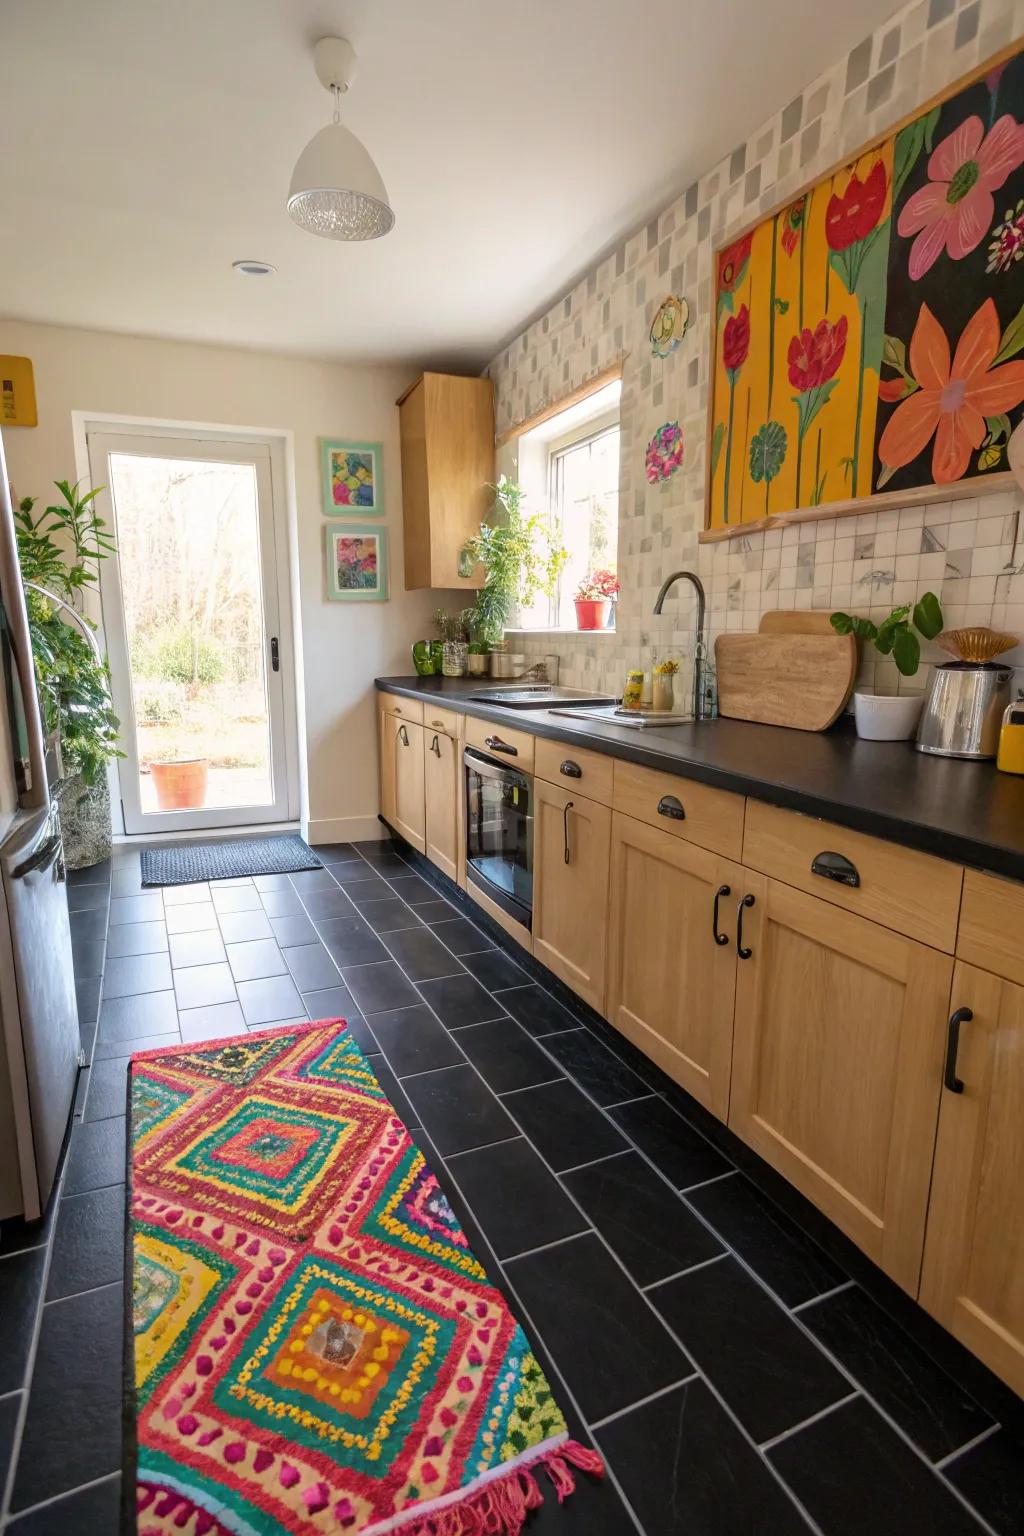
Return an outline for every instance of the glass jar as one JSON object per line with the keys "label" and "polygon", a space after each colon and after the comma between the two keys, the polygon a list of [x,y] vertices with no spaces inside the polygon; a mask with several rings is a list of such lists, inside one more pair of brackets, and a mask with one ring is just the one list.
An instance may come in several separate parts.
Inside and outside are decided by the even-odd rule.
{"label": "glass jar", "polygon": [[466,675],[468,667],[468,644],[464,641],[445,641],[443,645],[442,674],[447,677],[460,678]]}

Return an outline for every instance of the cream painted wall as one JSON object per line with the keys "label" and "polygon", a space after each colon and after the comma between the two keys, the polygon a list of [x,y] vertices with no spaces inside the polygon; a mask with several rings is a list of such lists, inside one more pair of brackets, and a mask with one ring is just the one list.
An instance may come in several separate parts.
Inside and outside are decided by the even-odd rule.
{"label": "cream painted wall", "polygon": [[[374,676],[411,670],[409,645],[429,631],[430,613],[454,594],[404,590],[397,397],[413,377],[411,369],[349,366],[239,350],[0,320],[0,352],[29,356],[34,362],[40,426],[5,430],[4,440],[11,481],[17,495],[46,495],[54,480],[76,475],[71,412],[104,413],[292,434],[294,455],[293,546],[297,553],[304,666],[300,702],[304,703],[310,841],[323,842],[379,835]],[[383,441],[391,599],[384,604],[326,602],[318,449],[320,435]]]}

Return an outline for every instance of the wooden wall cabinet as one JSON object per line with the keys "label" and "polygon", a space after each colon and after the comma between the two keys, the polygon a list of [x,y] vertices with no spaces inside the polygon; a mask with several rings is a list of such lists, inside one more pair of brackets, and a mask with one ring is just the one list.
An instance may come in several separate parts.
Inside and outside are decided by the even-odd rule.
{"label": "wooden wall cabinet", "polygon": [[609,807],[538,778],[534,782],[534,845],[533,954],[598,1012],[604,1011],[611,812]]}
{"label": "wooden wall cabinet", "polygon": [[427,588],[476,588],[481,584],[478,571],[465,578],[458,573],[458,554],[467,539],[477,532],[490,507],[491,494],[486,487],[494,480],[494,419],[493,386],[490,379],[426,373],[399,399],[403,497],[405,587],[409,590]]}

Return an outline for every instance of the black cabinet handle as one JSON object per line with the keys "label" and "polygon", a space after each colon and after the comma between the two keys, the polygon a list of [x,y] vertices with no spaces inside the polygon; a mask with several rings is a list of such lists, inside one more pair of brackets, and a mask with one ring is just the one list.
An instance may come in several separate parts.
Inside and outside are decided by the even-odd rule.
{"label": "black cabinet handle", "polygon": [[816,875],[852,887],[860,887],[860,877],[856,866],[846,857],[838,852],[825,850],[821,852],[811,862],[811,872]]}
{"label": "black cabinet handle", "polygon": [[723,884],[717,890],[714,898],[713,911],[713,934],[715,945],[724,946],[729,942],[728,934],[719,931],[718,923],[720,898],[731,894],[731,887],[727,884]]}
{"label": "black cabinet handle", "polygon": [[755,895],[747,894],[739,902],[737,908],[737,921],[736,942],[738,957],[745,960],[750,958],[753,950],[748,946],[743,946],[743,912],[745,908],[752,908],[755,903]]}
{"label": "black cabinet handle", "polygon": [[493,752],[514,756],[518,756],[518,749],[496,736],[490,736],[485,739],[485,746]]}
{"label": "black cabinet handle", "polygon": [[409,739],[405,725],[404,724],[399,727],[398,738],[404,746],[409,746]]}
{"label": "black cabinet handle", "polygon": [[439,744],[438,734],[435,733],[432,741],[430,750],[439,758],[441,757],[441,751]]}
{"label": "black cabinet handle", "polygon": [[279,641],[277,636],[273,636],[270,641],[271,661],[272,670],[277,673],[280,669],[280,662]]}
{"label": "black cabinet handle", "polygon": [[681,803],[675,796],[665,795],[660,800],[657,807],[658,814],[678,821],[685,820],[685,812]]}
{"label": "black cabinet handle", "polygon": [[970,1008],[964,1007],[956,1010],[948,1021],[947,1046],[944,1070],[944,1086],[952,1093],[959,1094],[964,1091],[964,1083],[956,1074],[960,1027],[962,1022],[972,1022],[974,1015]]}
{"label": "black cabinet handle", "polygon": [[569,823],[569,812],[574,808],[574,802],[570,801],[564,805],[563,814],[564,848],[564,861],[567,866],[570,862]]}
{"label": "black cabinet handle", "polygon": [[578,764],[572,760],[566,759],[561,763],[559,771],[563,775],[577,780],[582,778],[582,770]]}

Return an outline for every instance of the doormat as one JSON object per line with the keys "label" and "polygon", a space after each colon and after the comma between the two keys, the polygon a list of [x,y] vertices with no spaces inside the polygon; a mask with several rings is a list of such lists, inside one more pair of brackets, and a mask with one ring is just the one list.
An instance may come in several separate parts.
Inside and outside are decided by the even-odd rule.
{"label": "doormat", "polygon": [[163,886],[259,875],[294,872],[322,867],[322,861],[298,835],[236,839],[142,851],[141,857],[141,882],[143,886]]}
{"label": "doormat", "polygon": [[363,1536],[519,1536],[530,1512],[543,1504],[542,1469],[560,1503],[574,1490],[573,1467],[601,1476],[599,1453],[573,1441],[529,1342],[473,1255],[450,1205],[343,1022],[337,1019],[136,1054],[130,1062],[128,1259],[133,1277],[126,1355],[126,1494],[134,1471],[138,1536],[176,1536],[181,1533],[323,1536],[326,1531]]}

